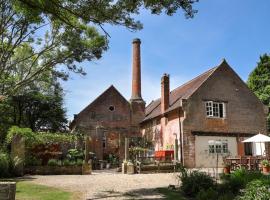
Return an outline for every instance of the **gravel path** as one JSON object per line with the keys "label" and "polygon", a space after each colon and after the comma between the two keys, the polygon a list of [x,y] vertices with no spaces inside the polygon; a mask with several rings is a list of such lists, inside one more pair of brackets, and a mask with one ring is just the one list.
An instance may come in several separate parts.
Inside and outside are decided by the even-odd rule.
{"label": "gravel path", "polygon": [[140,174],[128,175],[117,173],[105,172],[107,171],[99,172],[95,172],[91,175],[64,175],[42,176],[31,176],[33,182],[40,184],[64,189],[69,191],[82,193],[81,194],[83,200],[92,200],[115,199],[119,200],[124,199],[163,199],[163,196],[155,191],[156,188],[163,187],[168,187],[169,184],[178,185],[177,174],[173,173]]}

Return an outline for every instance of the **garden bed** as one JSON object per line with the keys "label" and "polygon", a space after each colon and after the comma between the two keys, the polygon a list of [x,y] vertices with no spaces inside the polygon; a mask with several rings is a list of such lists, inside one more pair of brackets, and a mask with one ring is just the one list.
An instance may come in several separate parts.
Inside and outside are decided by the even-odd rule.
{"label": "garden bed", "polygon": [[81,175],[82,173],[82,166],[27,166],[29,167],[25,167],[24,172],[25,174],[38,175]]}

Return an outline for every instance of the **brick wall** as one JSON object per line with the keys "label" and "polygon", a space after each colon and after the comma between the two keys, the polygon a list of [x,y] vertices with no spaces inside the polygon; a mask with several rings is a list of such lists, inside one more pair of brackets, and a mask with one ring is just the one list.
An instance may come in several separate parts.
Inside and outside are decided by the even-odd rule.
{"label": "brick wall", "polygon": [[[185,165],[189,167],[195,167],[195,138],[191,131],[214,132],[238,133],[256,134],[260,132],[262,133],[266,133],[266,116],[264,111],[264,107],[260,101],[257,98],[247,87],[237,75],[233,72],[231,68],[224,64],[216,70],[212,76],[188,99],[186,104],[183,108],[185,112],[186,117],[183,123],[184,133],[184,155]],[[226,119],[221,119],[207,118],[206,115],[205,100],[221,101],[226,103]]]}

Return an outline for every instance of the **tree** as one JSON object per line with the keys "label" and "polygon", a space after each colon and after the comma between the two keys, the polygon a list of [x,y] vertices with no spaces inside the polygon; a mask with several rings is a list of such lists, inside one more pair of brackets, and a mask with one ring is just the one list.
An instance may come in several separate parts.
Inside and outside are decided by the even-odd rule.
{"label": "tree", "polygon": [[49,72],[43,80],[36,81],[30,86],[29,86],[15,95],[7,98],[0,102],[0,115],[2,116],[0,119],[0,132],[1,134],[0,141],[5,138],[5,134],[10,127],[14,125],[21,127],[28,127],[35,131],[48,131],[52,132],[67,131],[67,126],[66,111],[63,107],[63,91],[59,83],[53,73],[49,74]]}
{"label": "tree", "polygon": [[[104,24],[119,25],[126,27],[133,31],[142,29],[142,24],[134,19],[134,15],[138,15],[141,7],[151,10],[152,14],[159,14],[164,12],[168,15],[172,15],[182,8],[184,10],[186,17],[193,17],[196,12],[192,7],[193,3],[198,0],[165,0],[161,1],[153,0],[75,0],[8,0],[0,0],[0,86],[0,94],[7,96],[13,95],[45,73],[53,69],[58,76],[67,80],[69,71],[82,74],[85,74],[83,70],[78,64],[83,61],[90,61],[101,58],[103,52],[108,49],[108,39],[109,35],[103,27]],[[16,55],[16,53],[27,49],[27,54],[21,57]],[[66,66],[68,70],[60,71],[56,71],[56,66]],[[24,68],[24,73],[20,73],[20,67]]]}
{"label": "tree", "polygon": [[[253,70],[249,76],[247,83],[249,87],[257,96],[263,103],[264,105],[268,106],[270,112],[270,55],[265,54],[261,56],[260,55],[260,60],[257,64],[256,68]],[[268,122],[268,131],[270,131],[270,114],[269,112],[267,120]]]}

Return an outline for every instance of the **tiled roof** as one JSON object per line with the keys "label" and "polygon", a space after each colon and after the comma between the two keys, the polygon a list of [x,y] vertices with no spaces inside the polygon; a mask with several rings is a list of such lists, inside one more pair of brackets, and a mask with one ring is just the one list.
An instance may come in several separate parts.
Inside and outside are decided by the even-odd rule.
{"label": "tiled roof", "polygon": [[[209,77],[222,63],[220,65],[209,70],[193,79],[186,83],[178,87],[170,92],[169,103],[169,108],[164,112],[168,112],[174,110],[180,106],[180,103],[181,99],[187,99],[201,86],[203,82],[207,80]],[[157,117],[162,114],[161,113],[161,102],[160,98],[156,100],[151,102],[146,108],[144,121]]]}

